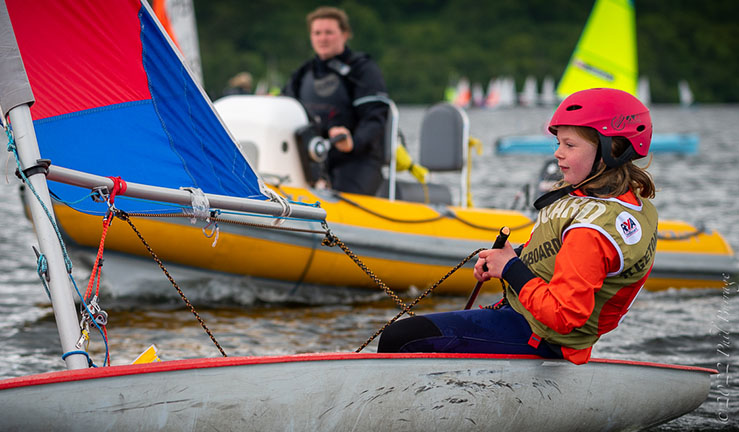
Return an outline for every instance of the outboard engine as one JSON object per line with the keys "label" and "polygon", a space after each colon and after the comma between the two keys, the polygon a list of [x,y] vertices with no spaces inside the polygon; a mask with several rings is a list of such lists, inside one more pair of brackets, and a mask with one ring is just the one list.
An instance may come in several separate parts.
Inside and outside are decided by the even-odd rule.
{"label": "outboard engine", "polygon": [[253,168],[266,179],[274,179],[281,184],[302,188],[312,187],[321,176],[322,165],[327,155],[330,144],[317,133],[303,106],[295,98],[277,96],[233,95],[219,99],[214,104],[215,108]]}
{"label": "outboard engine", "polygon": [[306,181],[313,187],[320,178],[326,179],[326,168],[325,164],[331,144],[330,140],[323,138],[320,134],[318,127],[313,122],[297,129],[295,133],[297,145],[301,163]]}

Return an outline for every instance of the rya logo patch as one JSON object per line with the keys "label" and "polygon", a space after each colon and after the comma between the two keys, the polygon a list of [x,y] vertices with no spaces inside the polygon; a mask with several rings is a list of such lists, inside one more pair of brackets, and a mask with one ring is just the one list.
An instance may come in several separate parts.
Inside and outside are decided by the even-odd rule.
{"label": "rya logo patch", "polygon": [[625,244],[632,245],[638,243],[642,236],[642,230],[636,218],[629,213],[625,211],[620,213],[616,219],[615,225],[617,230],[624,240]]}

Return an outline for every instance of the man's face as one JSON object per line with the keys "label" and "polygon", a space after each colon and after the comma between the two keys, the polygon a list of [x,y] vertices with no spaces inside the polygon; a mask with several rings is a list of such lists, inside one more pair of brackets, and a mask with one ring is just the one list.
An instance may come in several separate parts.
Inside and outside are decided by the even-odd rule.
{"label": "man's face", "polygon": [[319,18],[314,20],[311,24],[310,38],[313,49],[320,59],[324,60],[340,54],[344,51],[346,42],[348,39],[348,34],[341,31],[338,20],[329,18]]}

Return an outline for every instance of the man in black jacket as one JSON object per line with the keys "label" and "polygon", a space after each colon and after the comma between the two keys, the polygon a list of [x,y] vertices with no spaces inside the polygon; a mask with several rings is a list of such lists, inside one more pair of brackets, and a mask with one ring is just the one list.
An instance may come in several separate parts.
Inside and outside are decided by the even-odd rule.
{"label": "man in black jacket", "polygon": [[344,11],[331,7],[320,7],[307,15],[307,22],[312,46],[316,56],[305,63],[292,74],[282,93],[297,98],[306,108],[310,115],[319,119],[322,134],[329,138],[344,134],[346,138],[335,143],[329,152],[327,166],[331,187],[336,190],[347,192],[374,195],[382,181],[383,148],[388,106],[380,102],[363,102],[362,98],[386,94],[385,82],[378,66],[367,54],[353,52],[345,45],[351,34],[348,18]]}

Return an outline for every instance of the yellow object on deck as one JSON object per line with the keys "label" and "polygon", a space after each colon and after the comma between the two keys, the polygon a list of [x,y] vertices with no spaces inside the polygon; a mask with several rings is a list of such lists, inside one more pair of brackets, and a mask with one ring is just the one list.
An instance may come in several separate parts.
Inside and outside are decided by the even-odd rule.
{"label": "yellow object on deck", "polygon": [[133,361],[132,364],[143,364],[157,362],[161,361],[158,355],[156,346],[152,344]]}
{"label": "yellow object on deck", "polygon": [[466,172],[467,194],[466,199],[467,203],[467,207],[471,208],[475,206],[474,205],[472,197],[471,186],[471,159],[472,149],[474,148],[478,156],[481,156],[483,151],[482,142],[478,139],[470,136],[468,143],[467,172]]}
{"label": "yellow object on deck", "polygon": [[421,165],[414,163],[410,155],[404,146],[401,145],[397,147],[396,154],[396,171],[404,171],[408,170],[420,183],[426,183],[426,181],[429,170]]}

